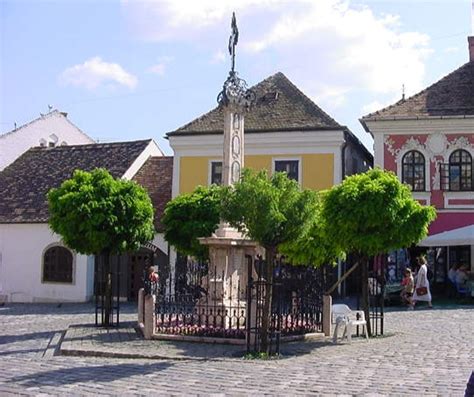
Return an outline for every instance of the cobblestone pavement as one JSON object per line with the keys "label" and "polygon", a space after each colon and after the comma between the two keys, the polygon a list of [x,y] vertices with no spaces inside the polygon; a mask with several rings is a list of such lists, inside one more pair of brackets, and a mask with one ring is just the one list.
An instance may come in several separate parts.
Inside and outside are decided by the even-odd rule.
{"label": "cobblestone pavement", "polygon": [[[386,314],[386,336],[366,342],[355,338],[352,344],[311,343],[292,345],[291,351],[298,354],[277,360],[258,360],[228,359],[217,361],[140,360],[84,357],[70,357],[54,355],[63,332],[72,324],[91,323],[92,319],[92,305],[36,305],[13,305],[0,308],[0,395],[85,395],[185,395],[213,394],[250,395],[294,395],[298,394],[329,395],[359,395],[462,396],[469,376],[474,367],[474,308],[465,308],[405,311],[394,311]],[[131,320],[135,317],[130,308],[126,308],[123,320]]]}

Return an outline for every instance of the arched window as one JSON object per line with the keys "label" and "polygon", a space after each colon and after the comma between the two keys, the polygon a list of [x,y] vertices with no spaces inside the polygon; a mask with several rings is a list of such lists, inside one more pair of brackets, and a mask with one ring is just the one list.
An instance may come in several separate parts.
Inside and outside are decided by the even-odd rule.
{"label": "arched window", "polygon": [[409,185],[412,191],[425,191],[425,159],[422,153],[418,151],[413,150],[408,152],[403,156],[402,163],[402,182]]}
{"label": "arched window", "polygon": [[472,191],[473,189],[472,157],[471,157],[470,153],[465,150],[460,149],[455,151],[450,155],[449,162],[449,189],[453,191]]}
{"label": "arched window", "polygon": [[44,254],[43,263],[43,282],[53,282],[72,283],[73,267],[73,255],[67,248],[60,246],[54,246],[47,249]]}

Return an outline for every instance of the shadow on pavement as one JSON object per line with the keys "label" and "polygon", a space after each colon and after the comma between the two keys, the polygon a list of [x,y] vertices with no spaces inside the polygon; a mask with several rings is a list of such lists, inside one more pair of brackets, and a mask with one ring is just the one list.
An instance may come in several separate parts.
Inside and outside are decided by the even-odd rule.
{"label": "shadow on pavement", "polygon": [[20,350],[2,351],[0,353],[0,357],[3,356],[15,356],[21,354],[27,354],[44,352],[44,349],[24,349]]}
{"label": "shadow on pavement", "polygon": [[[94,317],[95,309],[95,305],[89,302],[87,303],[6,303],[4,306],[0,307],[0,316],[16,315],[39,315],[43,314],[48,315],[55,315],[62,314],[66,315],[77,314],[89,314]],[[133,314],[137,312],[137,307],[135,302],[125,302],[120,304],[120,315]]]}
{"label": "shadow on pavement", "polygon": [[174,364],[168,362],[150,363],[149,364],[137,363],[126,363],[96,366],[65,368],[58,369],[17,376],[9,380],[8,383],[13,383],[28,387],[44,385],[51,386],[58,386],[76,383],[91,383],[100,382],[101,384],[134,376],[141,376],[154,373],[165,370]]}
{"label": "shadow on pavement", "polygon": [[10,344],[11,343],[29,341],[37,339],[49,339],[56,333],[60,333],[64,330],[50,330],[52,331],[36,332],[24,334],[12,335],[0,335],[0,345]]}

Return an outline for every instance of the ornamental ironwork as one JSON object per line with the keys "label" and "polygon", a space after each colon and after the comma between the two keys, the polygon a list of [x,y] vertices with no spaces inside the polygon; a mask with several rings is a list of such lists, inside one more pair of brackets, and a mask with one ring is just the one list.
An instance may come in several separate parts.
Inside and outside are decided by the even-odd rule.
{"label": "ornamental ironwork", "polygon": [[252,90],[248,89],[246,81],[240,78],[235,70],[235,57],[239,34],[236,21],[235,13],[233,13],[231,25],[231,34],[229,40],[228,50],[231,58],[231,69],[228,77],[224,83],[222,91],[218,95],[217,100],[220,106],[236,105],[240,107],[244,107],[248,109],[255,102],[256,96]]}

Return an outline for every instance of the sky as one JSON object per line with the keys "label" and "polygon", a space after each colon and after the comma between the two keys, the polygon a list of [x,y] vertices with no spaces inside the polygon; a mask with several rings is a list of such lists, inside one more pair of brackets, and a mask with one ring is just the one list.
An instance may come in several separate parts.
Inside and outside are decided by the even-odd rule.
{"label": "sky", "polygon": [[467,36],[473,35],[472,0],[298,0],[288,1],[266,0],[149,0],[145,1],[79,0],[46,1],[38,0],[0,0],[0,133],[4,133],[47,112],[49,105],[67,113],[70,120],[95,140],[103,142],[153,138],[167,155],[173,153],[163,136],[215,107],[216,98],[231,68],[227,49],[232,11],[236,12],[239,35],[235,69],[250,86],[277,72],[282,72],[308,96],[338,122],[350,128],[372,152],[373,142],[357,120],[364,115],[393,103],[401,98],[403,87],[407,96],[415,94],[468,61]]}

